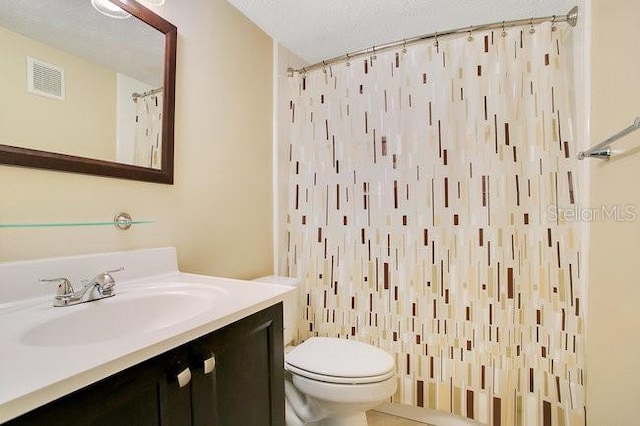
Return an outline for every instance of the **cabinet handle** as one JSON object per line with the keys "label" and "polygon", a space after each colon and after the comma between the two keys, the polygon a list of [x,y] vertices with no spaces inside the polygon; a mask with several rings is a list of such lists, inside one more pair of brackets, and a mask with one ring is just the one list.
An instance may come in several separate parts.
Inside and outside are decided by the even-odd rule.
{"label": "cabinet handle", "polygon": [[191,372],[189,368],[187,367],[179,373],[177,375],[177,380],[180,387],[181,388],[185,386],[190,383],[191,377]]}
{"label": "cabinet handle", "polygon": [[214,370],[215,366],[215,356],[211,354],[211,357],[207,359],[204,360],[203,364],[204,374],[208,374],[212,372]]}

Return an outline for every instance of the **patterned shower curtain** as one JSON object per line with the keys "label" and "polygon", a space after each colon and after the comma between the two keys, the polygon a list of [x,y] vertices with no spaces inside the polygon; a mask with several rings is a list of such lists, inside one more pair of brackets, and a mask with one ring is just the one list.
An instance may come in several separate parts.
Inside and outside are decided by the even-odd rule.
{"label": "patterned shower curtain", "polygon": [[579,208],[582,178],[577,167],[570,94],[572,45],[567,41],[570,28],[548,23],[441,39],[341,64],[289,79],[286,139],[289,155],[288,208],[286,224],[287,256],[281,272],[302,278],[298,340],[318,335],[355,339],[376,345],[395,355],[399,387],[391,401],[453,413],[489,425],[584,425],[584,257],[579,224],[572,219]]}
{"label": "patterned shower curtain", "polygon": [[155,169],[160,169],[162,156],[161,150],[162,146],[162,112],[163,108],[162,103],[163,97],[162,92],[156,94],[138,98],[136,104],[136,118],[135,153],[134,164]]}

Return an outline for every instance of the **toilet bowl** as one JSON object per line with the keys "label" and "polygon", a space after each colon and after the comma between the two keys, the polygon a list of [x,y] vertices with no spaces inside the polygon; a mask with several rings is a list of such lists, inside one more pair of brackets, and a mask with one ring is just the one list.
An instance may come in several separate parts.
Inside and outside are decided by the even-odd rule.
{"label": "toilet bowl", "polygon": [[288,379],[293,386],[288,385],[286,389],[288,408],[287,425],[306,424],[356,426],[367,425],[365,412],[383,402],[395,392],[397,385],[394,361],[391,355],[380,349],[364,343],[351,340],[322,337],[312,337],[286,354],[285,359],[285,367],[289,374]]}
{"label": "toilet bowl", "polygon": [[[384,351],[371,345],[353,340],[325,337],[313,337],[294,347],[287,347],[285,354],[285,366],[286,426],[313,425],[338,426],[367,426],[367,421],[365,412],[383,402],[396,392],[397,384],[394,358]],[[297,320],[297,297],[294,293],[284,301],[284,341],[287,346],[294,340]],[[284,277],[270,276],[255,280],[283,285],[298,286],[298,280]]]}

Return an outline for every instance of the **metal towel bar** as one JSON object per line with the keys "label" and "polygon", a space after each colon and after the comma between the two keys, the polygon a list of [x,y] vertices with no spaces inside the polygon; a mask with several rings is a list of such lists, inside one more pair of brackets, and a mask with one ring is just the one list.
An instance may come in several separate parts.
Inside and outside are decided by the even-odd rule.
{"label": "metal towel bar", "polygon": [[617,140],[639,129],[640,129],[640,117],[637,117],[632,125],[612,136],[599,144],[593,146],[587,150],[578,153],[578,159],[582,160],[585,158],[590,157],[608,160],[611,155],[611,150],[610,145]]}

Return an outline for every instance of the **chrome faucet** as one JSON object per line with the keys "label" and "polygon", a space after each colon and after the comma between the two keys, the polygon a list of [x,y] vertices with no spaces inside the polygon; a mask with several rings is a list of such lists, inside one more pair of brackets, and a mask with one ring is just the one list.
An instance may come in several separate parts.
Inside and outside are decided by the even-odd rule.
{"label": "chrome faucet", "polygon": [[54,300],[53,306],[57,307],[74,305],[78,304],[110,297],[115,295],[114,289],[116,282],[111,274],[125,270],[121,268],[114,270],[102,272],[92,279],[82,281],[83,286],[82,290],[74,291],[73,287],[67,278],[41,279],[40,282],[55,282],[59,283]]}

